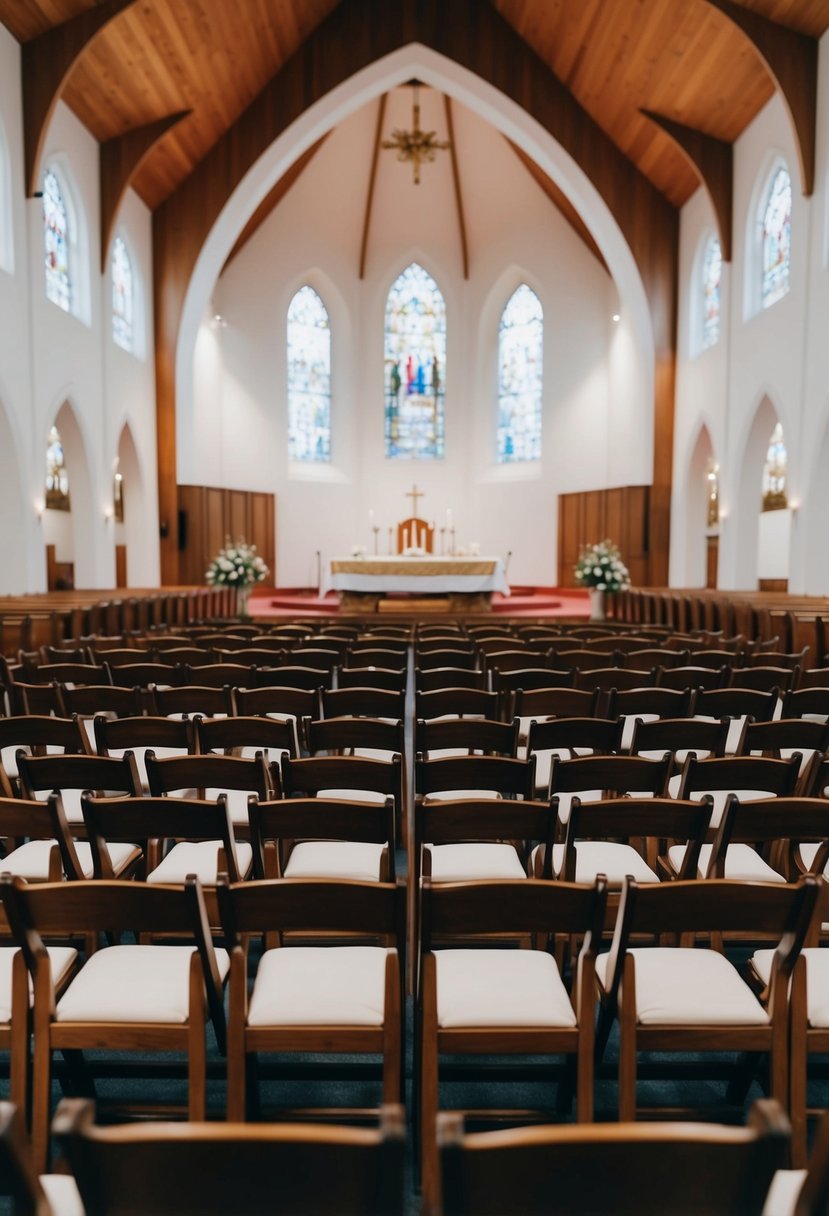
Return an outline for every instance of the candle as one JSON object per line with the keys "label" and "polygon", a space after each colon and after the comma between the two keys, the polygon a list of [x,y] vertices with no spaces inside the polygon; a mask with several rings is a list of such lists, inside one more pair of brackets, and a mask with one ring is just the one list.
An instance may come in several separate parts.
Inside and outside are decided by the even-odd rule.
{"label": "candle", "polygon": [[404,527],[403,534],[403,546],[404,550],[409,549],[409,531],[408,527]]}
{"label": "candle", "polygon": [[451,530],[453,523],[453,517],[452,510],[448,508],[446,512],[446,527]]}

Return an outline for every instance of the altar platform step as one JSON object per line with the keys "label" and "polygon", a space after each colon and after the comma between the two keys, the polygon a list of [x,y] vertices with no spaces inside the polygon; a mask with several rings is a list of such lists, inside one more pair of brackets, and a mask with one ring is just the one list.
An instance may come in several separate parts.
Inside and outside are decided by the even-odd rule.
{"label": "altar platform step", "polygon": [[[512,589],[512,594],[506,597],[494,592],[491,604],[491,613],[511,616],[589,618],[590,608],[587,592],[580,589],[516,585]],[[333,592],[321,597],[315,588],[280,588],[256,586],[252,591],[248,606],[248,614],[256,619],[267,620],[300,615],[337,616],[340,612],[339,597]],[[383,601],[395,607],[384,607],[381,611],[409,615],[447,613],[449,608],[437,606],[445,597]]]}

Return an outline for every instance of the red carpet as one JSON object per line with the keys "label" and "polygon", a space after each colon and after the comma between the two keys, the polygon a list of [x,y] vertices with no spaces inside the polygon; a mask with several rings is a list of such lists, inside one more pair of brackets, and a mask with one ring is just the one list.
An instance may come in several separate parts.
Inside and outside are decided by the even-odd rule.
{"label": "red carpet", "polygon": [[[589,618],[590,609],[587,592],[579,589],[564,588],[515,586],[508,598],[496,592],[492,600],[492,614],[515,616]],[[261,619],[300,615],[333,616],[339,613],[338,595],[333,591],[321,598],[315,589],[299,588],[278,588],[259,586],[252,590],[248,607],[249,615]]]}

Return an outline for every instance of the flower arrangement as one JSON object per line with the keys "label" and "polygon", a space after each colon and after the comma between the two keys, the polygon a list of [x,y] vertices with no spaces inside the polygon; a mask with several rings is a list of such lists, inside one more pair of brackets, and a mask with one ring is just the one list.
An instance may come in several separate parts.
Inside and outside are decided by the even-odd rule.
{"label": "flower arrangement", "polygon": [[351,555],[356,559],[363,559],[366,555],[366,547],[361,544],[354,544],[351,548]]}
{"label": "flower arrangement", "polygon": [[224,546],[213,560],[205,574],[208,585],[228,585],[238,588],[245,588],[264,580],[269,571],[263,560],[257,553],[255,545],[249,544],[241,538],[233,543],[228,538]]}
{"label": "flower arrangement", "polygon": [[627,589],[630,585],[630,577],[628,569],[622,560],[617,546],[608,539],[593,545],[583,548],[574,570],[576,581],[584,586],[613,593]]}

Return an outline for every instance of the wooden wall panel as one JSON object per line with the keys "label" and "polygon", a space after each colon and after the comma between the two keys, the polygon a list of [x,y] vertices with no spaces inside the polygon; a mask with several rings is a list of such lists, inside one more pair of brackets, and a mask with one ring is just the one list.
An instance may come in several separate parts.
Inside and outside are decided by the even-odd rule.
{"label": "wooden wall panel", "polygon": [[629,486],[559,495],[558,585],[564,587],[577,586],[573,570],[582,547],[607,539],[616,543],[629,570],[633,586],[645,586],[652,582],[652,564],[649,537],[651,486]]}
{"label": "wooden wall panel", "polygon": [[178,485],[179,533],[179,569],[188,584],[202,584],[209,563],[228,538],[234,540],[242,538],[255,545],[271,571],[272,578],[275,565],[275,496],[267,493],[198,486]]}

